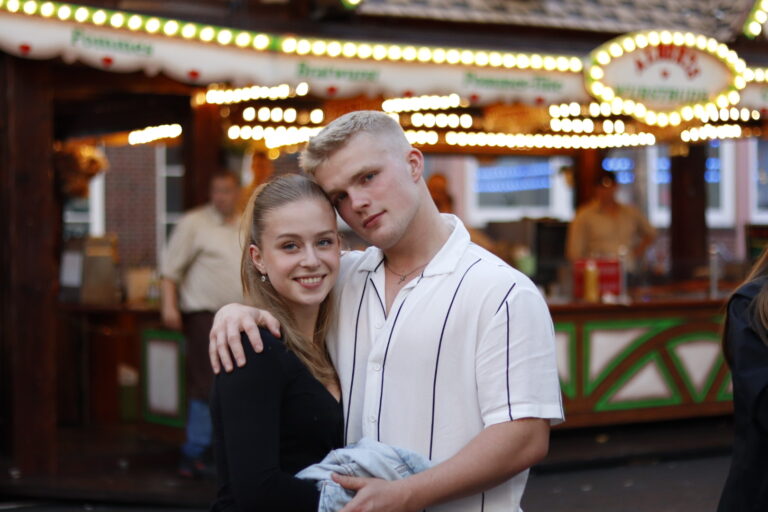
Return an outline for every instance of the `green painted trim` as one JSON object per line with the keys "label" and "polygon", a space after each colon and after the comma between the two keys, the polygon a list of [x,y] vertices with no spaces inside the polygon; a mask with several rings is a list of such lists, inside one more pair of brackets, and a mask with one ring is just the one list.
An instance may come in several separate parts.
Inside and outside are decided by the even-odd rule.
{"label": "green painted trim", "polygon": [[728,390],[728,386],[732,379],[732,375],[730,371],[729,371],[726,378],[724,379],[716,396],[717,401],[733,401],[733,393]]}
{"label": "green painted trim", "polygon": [[[637,409],[655,407],[678,405],[682,402],[681,394],[674,381],[659,352],[655,351],[646,355],[631,367],[627,372],[617,379],[616,383],[597,401],[594,409],[596,412]],[[652,361],[655,361],[660,372],[668,387],[672,392],[671,396],[667,398],[657,398],[636,400],[614,403],[610,402],[611,397],[615,395],[625,384],[645,366]]]}
{"label": "green painted trim", "polygon": [[577,347],[576,344],[576,325],[572,322],[559,322],[554,324],[555,332],[562,332],[568,334],[568,367],[569,377],[568,381],[560,381],[561,390],[568,398],[575,398],[576,394]]}
{"label": "green painted trim", "polygon": [[696,333],[689,333],[669,341],[666,346],[672,360],[691,395],[696,403],[701,403],[709,392],[720,369],[723,363],[723,359],[721,354],[716,359],[706,379],[702,390],[697,390],[688,373],[683,362],[678,356],[674,349],[681,345],[694,341],[713,340],[719,346],[719,333],[703,331]]}
{"label": "green painted trim", "polygon": [[[184,428],[186,424],[187,406],[186,394],[185,353],[185,338],[181,332],[167,330],[147,329],[142,332],[142,398],[142,413],[145,421],[173,427]],[[176,342],[179,346],[178,355],[178,367],[179,411],[177,415],[166,415],[155,413],[149,410],[148,405],[147,392],[148,360],[147,348],[149,340],[160,340]]]}
{"label": "green painted trim", "polygon": [[[683,320],[679,318],[663,318],[661,319],[627,320],[617,321],[597,321],[585,323],[583,332],[584,340],[584,358],[583,362],[584,378],[584,390],[585,396],[589,396],[612,371],[625,359],[640,346],[652,338],[664,331],[682,324]],[[648,328],[647,332],[640,336],[627,346],[624,350],[617,354],[593,380],[590,379],[590,368],[592,332],[598,330],[618,330],[630,328]]]}

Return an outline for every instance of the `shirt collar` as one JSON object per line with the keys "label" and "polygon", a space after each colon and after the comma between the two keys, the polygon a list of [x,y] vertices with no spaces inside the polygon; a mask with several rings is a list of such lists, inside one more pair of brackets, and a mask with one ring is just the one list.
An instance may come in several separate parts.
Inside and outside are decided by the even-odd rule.
{"label": "shirt collar", "polygon": [[226,219],[214,206],[214,205],[209,203],[206,207],[208,214],[213,221],[218,225],[223,225],[236,224],[235,222],[231,223],[227,223]]}
{"label": "shirt collar", "polygon": [[[449,273],[454,271],[470,242],[470,236],[467,230],[459,218],[451,214],[441,214],[442,219],[452,228],[451,234],[446,242],[428,264],[423,272],[424,277]],[[358,271],[364,271],[371,272],[375,271],[380,267],[384,257],[383,251],[376,246],[368,249],[358,267]]]}

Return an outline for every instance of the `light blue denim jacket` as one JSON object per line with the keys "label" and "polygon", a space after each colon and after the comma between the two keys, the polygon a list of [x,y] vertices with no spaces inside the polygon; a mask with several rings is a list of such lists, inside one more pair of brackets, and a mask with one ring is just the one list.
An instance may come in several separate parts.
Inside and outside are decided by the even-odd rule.
{"label": "light blue denim jacket", "polygon": [[307,467],[296,474],[297,478],[317,481],[317,486],[320,491],[320,499],[318,512],[336,512],[344,507],[354,496],[354,492],[345,489],[331,479],[331,473],[350,476],[369,477],[391,480],[401,479],[430,468],[432,464],[427,458],[408,450],[387,445],[368,438],[364,438],[344,448],[333,450],[320,462]]}

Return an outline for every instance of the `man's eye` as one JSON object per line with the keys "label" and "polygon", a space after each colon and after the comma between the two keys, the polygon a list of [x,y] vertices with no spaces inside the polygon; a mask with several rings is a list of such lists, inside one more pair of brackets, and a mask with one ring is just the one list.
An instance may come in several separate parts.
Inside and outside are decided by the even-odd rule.
{"label": "man's eye", "polygon": [[345,193],[339,193],[333,198],[333,202],[334,204],[338,204],[339,203],[347,198],[347,194]]}
{"label": "man's eye", "polygon": [[371,181],[375,176],[377,174],[372,172],[365,175],[364,174],[363,180],[367,182],[367,181]]}

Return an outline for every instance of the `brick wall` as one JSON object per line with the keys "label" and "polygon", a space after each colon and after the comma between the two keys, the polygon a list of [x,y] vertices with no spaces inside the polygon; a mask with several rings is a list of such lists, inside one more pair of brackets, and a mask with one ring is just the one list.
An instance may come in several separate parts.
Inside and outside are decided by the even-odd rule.
{"label": "brick wall", "polygon": [[107,147],[106,153],[110,166],[105,179],[105,211],[106,231],[117,235],[122,270],[137,266],[156,266],[156,221],[155,208],[156,175],[155,148],[152,144],[135,146]]}

